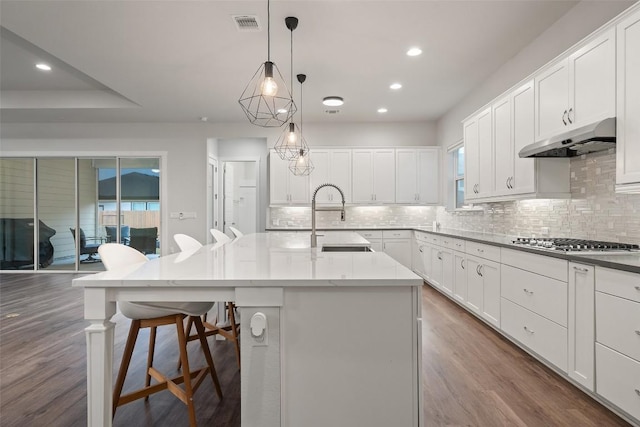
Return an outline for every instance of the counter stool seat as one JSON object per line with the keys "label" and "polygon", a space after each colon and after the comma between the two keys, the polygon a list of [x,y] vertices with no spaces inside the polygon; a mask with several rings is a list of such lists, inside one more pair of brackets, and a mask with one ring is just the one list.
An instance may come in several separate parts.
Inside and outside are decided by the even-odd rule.
{"label": "counter stool seat", "polygon": [[[113,394],[113,417],[118,406],[143,398],[147,400],[150,395],[166,389],[187,405],[191,427],[197,426],[192,394],[200,387],[208,373],[211,377],[219,399],[223,399],[221,389],[200,316],[204,315],[214,304],[207,302],[180,302],[176,303],[152,302],[135,302],[121,301],[117,303],[124,316],[132,320]],[[182,374],[171,379],[157,370],[153,365],[157,326],[175,325],[177,333],[182,368]],[[122,391],[139,331],[144,328],[150,328],[145,384],[143,388],[123,395]],[[109,243],[99,246],[98,251],[107,270],[122,268],[148,261],[145,255],[130,247],[120,244]],[[206,367],[190,371],[187,349],[187,339],[184,328],[184,318],[187,317],[189,325],[195,324],[197,333],[196,337],[200,342],[207,363]],[[151,377],[155,380],[155,384],[151,385]],[[179,386],[184,383],[184,387]]]}

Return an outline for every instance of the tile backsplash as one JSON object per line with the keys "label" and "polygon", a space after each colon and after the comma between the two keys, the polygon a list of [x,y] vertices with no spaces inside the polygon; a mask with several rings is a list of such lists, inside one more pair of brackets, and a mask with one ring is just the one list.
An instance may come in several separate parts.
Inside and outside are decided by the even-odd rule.
{"label": "tile backsplash", "polygon": [[[610,150],[571,159],[570,174],[572,199],[555,200],[551,199],[513,201],[479,204],[482,210],[449,212],[443,207],[394,206],[382,207],[347,207],[346,222],[340,222],[338,212],[317,212],[317,227],[356,227],[431,226],[434,220],[440,222],[442,228],[488,232],[507,235],[569,237],[635,243],[640,243],[640,194],[615,194],[615,150]],[[270,208],[269,227],[311,228],[310,208],[284,208]]]}

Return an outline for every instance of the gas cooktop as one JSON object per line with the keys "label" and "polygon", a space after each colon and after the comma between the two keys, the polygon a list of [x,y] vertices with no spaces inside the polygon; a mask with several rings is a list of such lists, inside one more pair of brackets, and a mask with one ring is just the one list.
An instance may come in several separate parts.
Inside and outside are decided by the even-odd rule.
{"label": "gas cooktop", "polygon": [[591,240],[576,239],[570,238],[527,237],[525,238],[518,238],[513,241],[514,244],[549,250],[584,254],[589,253],[594,254],[625,253],[640,251],[640,246],[636,244],[632,244],[613,242],[607,242]]}

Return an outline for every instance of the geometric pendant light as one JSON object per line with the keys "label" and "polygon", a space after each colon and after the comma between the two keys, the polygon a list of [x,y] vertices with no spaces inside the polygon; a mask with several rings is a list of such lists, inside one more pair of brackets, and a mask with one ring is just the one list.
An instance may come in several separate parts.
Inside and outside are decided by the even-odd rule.
{"label": "geometric pendant light", "polygon": [[296,110],[296,106],[277,65],[270,60],[270,4],[269,0],[267,4],[268,20],[268,50],[267,61],[260,66],[245,88],[238,101],[250,122],[260,127],[279,127],[288,122]]}
{"label": "geometric pendant light", "polygon": [[[285,125],[283,130],[274,147],[277,154],[284,160],[292,160],[297,158],[300,154],[301,150],[309,150],[301,136],[299,125],[296,125],[294,120],[295,116],[292,116],[289,122]],[[285,22],[287,27],[291,32],[291,91],[293,94],[293,32],[297,27],[298,23],[298,19],[294,17],[286,17]]]}
{"label": "geometric pendant light", "polygon": [[299,135],[300,147],[296,157],[290,160],[289,168],[292,173],[297,176],[305,176],[310,174],[314,170],[314,166],[311,160],[309,147],[303,135],[302,114],[302,104],[303,100],[302,95],[302,85],[306,79],[306,74],[298,74],[297,78],[301,85],[300,94],[300,120]]}

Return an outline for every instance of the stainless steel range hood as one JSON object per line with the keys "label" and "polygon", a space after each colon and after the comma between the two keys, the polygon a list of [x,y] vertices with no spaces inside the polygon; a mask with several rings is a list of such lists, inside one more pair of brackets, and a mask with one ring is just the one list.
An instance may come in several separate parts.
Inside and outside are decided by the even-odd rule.
{"label": "stainless steel range hood", "polygon": [[616,118],[608,118],[601,121],[584,126],[546,140],[536,142],[526,146],[519,152],[519,157],[524,158],[555,157],[572,157],[593,152],[605,150],[615,147],[616,135]]}

